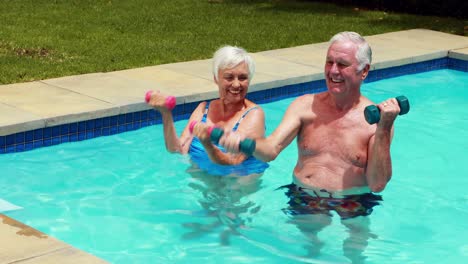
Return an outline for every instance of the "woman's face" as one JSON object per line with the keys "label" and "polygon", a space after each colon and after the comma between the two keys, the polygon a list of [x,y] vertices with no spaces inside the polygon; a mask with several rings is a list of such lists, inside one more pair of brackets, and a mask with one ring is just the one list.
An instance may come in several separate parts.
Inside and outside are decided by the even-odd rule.
{"label": "woman's face", "polygon": [[249,70],[247,64],[244,62],[242,62],[233,68],[227,69],[220,69],[218,72],[218,80],[214,79],[219,88],[220,98],[224,99],[224,103],[233,103],[238,102],[244,100],[248,90],[249,84]]}

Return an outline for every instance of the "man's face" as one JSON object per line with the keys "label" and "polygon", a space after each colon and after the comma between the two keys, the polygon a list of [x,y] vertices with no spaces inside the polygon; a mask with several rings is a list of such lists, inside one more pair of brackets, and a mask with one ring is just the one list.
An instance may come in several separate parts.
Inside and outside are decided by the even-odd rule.
{"label": "man's face", "polygon": [[226,102],[237,102],[244,99],[248,90],[249,84],[249,70],[247,65],[244,61],[235,67],[230,69],[220,69],[218,72],[218,80],[215,79],[216,84],[218,85],[220,96]]}
{"label": "man's face", "polygon": [[338,42],[334,42],[329,48],[327,54],[325,66],[325,76],[328,89],[331,93],[339,94],[356,91],[354,89],[359,89],[360,85],[367,75],[369,67],[367,66],[362,70],[358,72],[358,62],[356,58],[357,46],[353,43],[349,41],[340,41]]}

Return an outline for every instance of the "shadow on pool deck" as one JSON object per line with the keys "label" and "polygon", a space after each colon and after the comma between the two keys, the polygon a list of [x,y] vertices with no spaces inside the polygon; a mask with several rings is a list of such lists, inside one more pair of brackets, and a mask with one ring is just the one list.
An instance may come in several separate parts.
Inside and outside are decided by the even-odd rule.
{"label": "shadow on pool deck", "polygon": [[[200,60],[104,73],[97,73],[0,86],[0,136],[4,136],[46,127],[140,111],[150,109],[142,100],[146,91],[152,89],[176,96],[178,104],[194,102],[218,97],[218,90],[212,80],[211,60]],[[373,50],[373,61],[371,70],[381,69],[447,57],[468,60],[468,37],[454,35],[422,29],[409,30],[375,35],[366,37]],[[106,263],[104,261],[14,220],[0,213],[0,263]],[[328,43],[319,43],[289,48],[260,52],[252,54],[256,62],[256,73],[248,92],[262,90],[323,79],[323,68]]]}

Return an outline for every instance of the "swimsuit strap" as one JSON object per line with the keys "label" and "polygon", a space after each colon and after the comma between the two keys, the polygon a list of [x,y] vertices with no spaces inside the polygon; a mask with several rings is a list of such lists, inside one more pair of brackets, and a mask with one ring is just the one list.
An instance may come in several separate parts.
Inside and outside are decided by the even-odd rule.
{"label": "swimsuit strap", "polygon": [[250,111],[258,108],[258,106],[255,106],[251,108],[246,111],[239,119],[234,126],[232,131],[236,131],[237,130],[240,123],[244,118]]}
{"label": "swimsuit strap", "polygon": [[[232,130],[232,131],[236,131],[237,130],[240,123],[250,111],[258,108],[258,106],[254,106],[246,111],[239,119],[234,126]],[[206,103],[205,110],[201,121],[202,123],[206,123],[208,113],[210,102],[210,101]]]}
{"label": "swimsuit strap", "polygon": [[206,123],[208,111],[210,103],[210,102],[209,100],[206,104],[205,109],[203,116],[201,120],[202,123]]}

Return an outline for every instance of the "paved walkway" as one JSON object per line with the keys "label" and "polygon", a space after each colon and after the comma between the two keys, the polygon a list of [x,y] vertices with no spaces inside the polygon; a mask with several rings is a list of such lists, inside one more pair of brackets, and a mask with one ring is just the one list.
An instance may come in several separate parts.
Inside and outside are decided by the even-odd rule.
{"label": "paved walkway", "polygon": [[[211,60],[201,60],[104,73],[97,73],[0,86],[0,136],[46,127],[149,109],[143,101],[144,94],[148,89],[157,90],[176,96],[178,104],[214,98],[218,96],[218,91],[213,81],[211,66]],[[373,61],[371,69],[379,69],[446,57],[468,60],[468,38],[434,31],[417,29],[376,35],[366,37],[373,50]],[[287,85],[323,79],[323,68],[328,42],[261,52],[253,54],[256,64],[256,72],[249,91],[257,91]],[[103,261],[0,214],[0,263],[103,263]]]}

